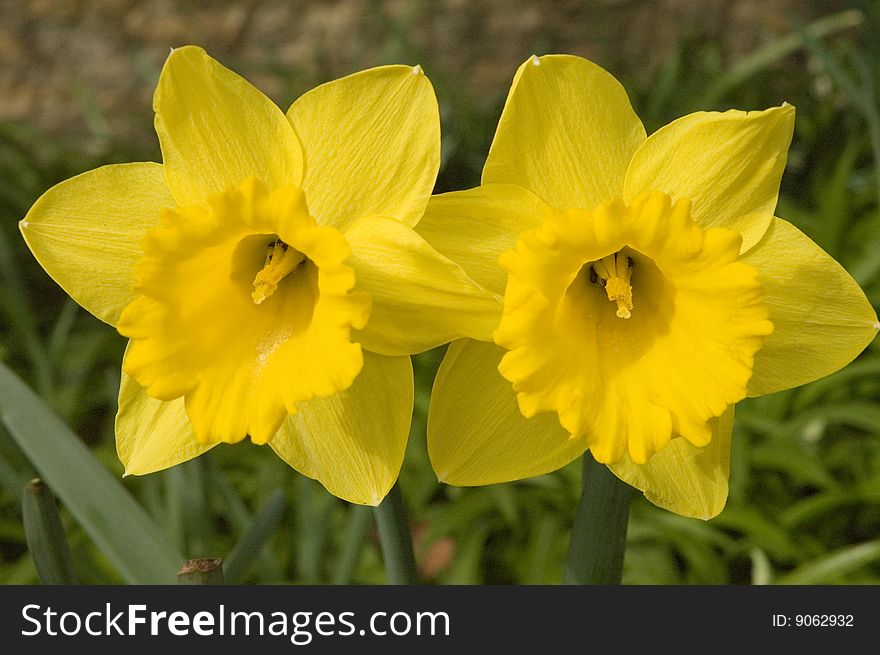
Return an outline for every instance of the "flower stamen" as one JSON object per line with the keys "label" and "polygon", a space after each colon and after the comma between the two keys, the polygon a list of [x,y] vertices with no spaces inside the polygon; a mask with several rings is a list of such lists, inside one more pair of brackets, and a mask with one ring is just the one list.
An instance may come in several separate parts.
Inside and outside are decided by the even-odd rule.
{"label": "flower stamen", "polygon": [[598,281],[605,290],[609,300],[616,303],[618,308],[616,314],[620,318],[627,319],[631,317],[631,310],[633,309],[631,280],[632,268],[632,259],[618,252],[593,263],[592,269],[596,276]]}
{"label": "flower stamen", "polygon": [[255,304],[260,304],[275,292],[280,281],[296,269],[305,259],[305,255],[279,240],[275,240],[268,245],[267,257],[264,266],[255,276],[253,284],[255,290],[251,295]]}

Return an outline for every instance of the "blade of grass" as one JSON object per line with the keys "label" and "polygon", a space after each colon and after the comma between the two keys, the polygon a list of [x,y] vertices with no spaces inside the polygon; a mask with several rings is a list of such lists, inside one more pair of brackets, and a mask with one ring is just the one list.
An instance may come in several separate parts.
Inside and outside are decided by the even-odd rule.
{"label": "blade of grass", "polygon": [[695,106],[704,108],[716,105],[726,93],[744,82],[754,75],[791,54],[808,46],[805,36],[817,39],[861,25],[864,20],[863,12],[855,9],[850,9],[824,17],[813,22],[801,32],[796,32],[780,39],[775,39],[742,59],[724,75],[706,89],[702,96],[696,99]]}
{"label": "blade of grass", "polygon": [[791,573],[781,576],[776,580],[776,584],[801,585],[827,584],[841,581],[849,573],[880,560],[880,539],[839,549],[812,562],[803,565]]}
{"label": "blade of grass", "polygon": [[299,476],[296,500],[296,536],[299,547],[296,552],[296,566],[302,581],[308,584],[319,584],[323,577],[324,552],[328,537],[331,514],[334,509],[335,499],[314,481],[304,476]]}
{"label": "blade of grass", "polygon": [[184,558],[172,547],[156,525],[116,478],[108,472],[76,435],[9,369],[0,362],[0,419],[43,479],[47,480],[66,507],[117,570],[126,582],[133,584],[149,584],[174,583],[176,572]]}
{"label": "blade of grass", "polygon": [[53,382],[51,362],[38,336],[36,317],[24,288],[15,259],[4,229],[0,229],[0,278],[4,282],[0,288],[0,310],[5,316],[10,327],[24,347],[33,370],[37,388],[43,397],[50,397],[53,390]]}
{"label": "blade of grass", "polygon": [[25,485],[22,496],[22,506],[23,520],[28,547],[31,553],[41,584],[77,584],[69,548],[63,527],[53,495],[41,479],[35,478]]}
{"label": "blade of grass", "polygon": [[395,483],[385,498],[374,510],[386,572],[389,584],[397,585],[418,583],[418,572],[415,560],[412,537],[406,505],[399,488],[399,483]]}
{"label": "blade of grass", "polygon": [[79,309],[79,305],[69,297],[66,300],[49,336],[47,348],[47,355],[51,361],[56,361],[61,355],[67,343],[73,325]]}
{"label": "blade of grass", "polygon": [[335,572],[332,579],[332,583],[337,585],[350,584],[362,553],[366,537],[373,524],[373,513],[370,507],[353,505],[349,509],[348,527],[341,552],[337,562]]}
{"label": "blade of grass", "polygon": [[771,562],[764,551],[754,546],[750,551],[750,557],[752,564],[752,585],[768,585],[773,583],[773,571]]}
{"label": "blade of grass", "polygon": [[[0,486],[12,492],[16,492],[23,487],[27,480],[27,476],[19,471],[0,453]],[[4,431],[0,425],[0,438],[5,438]]]}
{"label": "blade of grass", "polygon": [[880,377],[880,360],[865,360],[863,361],[855,361],[844,368],[824,378],[813,382],[799,390],[793,408],[799,412],[814,405],[825,395],[835,389],[843,387],[853,380],[863,377]]}
{"label": "blade of grass", "polygon": [[286,498],[283,490],[279,490],[272,495],[230,552],[224,568],[224,575],[227,584],[241,584],[253,565],[260,556],[264,548],[278,528],[287,506]]}
{"label": "blade of grass", "polygon": [[853,105],[862,115],[867,125],[869,139],[875,164],[875,182],[878,202],[880,200],[880,110],[877,106],[877,99],[873,83],[873,75],[870,64],[858,53],[854,54],[855,64],[859,71],[861,84],[845,70],[839,58],[831,54],[810,28],[801,29],[800,35],[805,45],[815,57],[821,61],[824,69],[832,80],[849,98]]}

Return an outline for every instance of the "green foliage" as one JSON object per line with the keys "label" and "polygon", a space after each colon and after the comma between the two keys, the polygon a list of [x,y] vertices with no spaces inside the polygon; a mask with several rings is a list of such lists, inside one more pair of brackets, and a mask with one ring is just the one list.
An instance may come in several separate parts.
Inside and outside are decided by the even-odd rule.
{"label": "green foliage", "polygon": [[[189,557],[223,557],[228,581],[247,583],[382,583],[386,579],[371,510],[346,504],[289,468],[268,449],[245,444],[218,447],[196,460],[150,476],[120,480],[112,429],[124,339],[74,305],[34,262],[15,226],[34,200],[53,183],[103,163],[156,157],[111,141],[99,114],[90,122],[106,146],[98,155],[64,151],[26,125],[0,124],[0,360],[27,383],[64,424],[46,423],[41,408],[32,405],[25,420],[0,428],[0,583],[38,583],[23,527],[21,499],[25,483],[39,473],[57,494],[75,576],[86,585],[151,579],[149,571],[127,571],[115,540],[127,538],[134,549],[144,548],[144,531],[126,533],[127,521],[141,521],[157,544],[151,565],[167,578]],[[632,504],[623,582],[637,584],[875,584],[880,579],[880,344],[877,340],[849,368],[802,388],[741,403],[737,413],[728,506],[718,518],[705,522],[682,518],[654,507],[639,496]],[[725,64],[716,44],[697,33],[683,41],[648,85],[635,82],[637,67],[609,56],[596,58],[624,81],[649,132],[682,114],[700,109],[758,109],[788,101],[798,108],[796,129],[778,213],[796,224],[852,272],[876,308],[880,306],[880,119],[875,89],[880,81],[880,45],[872,38],[880,17],[868,2],[863,13],[828,16],[808,27],[792,23],[789,33],[737,62]],[[408,505],[422,578],[429,583],[556,583],[562,579],[570,526],[580,489],[580,463],[539,478],[481,488],[453,488],[438,484],[426,456],[425,425],[431,385],[443,348],[416,356],[416,404],[412,432],[399,486]],[[421,62],[433,80],[441,103],[444,159],[437,191],[475,186],[507,88],[477,99],[459,81],[434,74],[431,52],[419,52],[407,38],[410,13],[385,25],[387,59]],[[49,444],[71,439],[67,424],[86,446],[73,461],[53,462],[51,452],[36,455],[27,431],[50,425]],[[308,75],[301,71],[284,71],[291,94],[302,91]],[[4,418],[18,401],[5,396]],[[543,50],[555,50],[549,36]]]}

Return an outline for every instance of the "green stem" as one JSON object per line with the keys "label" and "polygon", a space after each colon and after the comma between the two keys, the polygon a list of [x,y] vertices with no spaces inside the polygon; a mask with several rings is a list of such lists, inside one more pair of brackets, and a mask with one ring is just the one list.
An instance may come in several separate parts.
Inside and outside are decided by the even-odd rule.
{"label": "green stem", "polygon": [[574,518],[564,579],[565,584],[619,584],[621,580],[630,502],[633,495],[633,488],[621,481],[604,465],[597,462],[588,450],[583,456],[583,490]]}
{"label": "green stem", "polygon": [[411,534],[404,501],[399,489],[399,484],[395,483],[382,503],[374,509],[379,533],[379,537],[389,584],[399,585],[416,584],[418,579]]}

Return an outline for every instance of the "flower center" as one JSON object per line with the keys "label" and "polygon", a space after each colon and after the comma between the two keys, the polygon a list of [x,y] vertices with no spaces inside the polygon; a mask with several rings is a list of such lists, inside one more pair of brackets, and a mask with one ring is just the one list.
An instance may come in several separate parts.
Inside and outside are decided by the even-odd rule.
{"label": "flower center", "polygon": [[593,262],[591,269],[597,279],[597,283],[604,288],[609,300],[617,304],[617,318],[629,319],[633,308],[631,279],[633,259],[619,252],[612,255],[607,256],[598,261]]}
{"label": "flower center", "polygon": [[279,239],[277,239],[268,245],[265,264],[255,277],[253,282],[254,290],[251,295],[255,304],[259,305],[276,291],[279,282],[296,269],[307,258],[302,253],[291,247]]}

